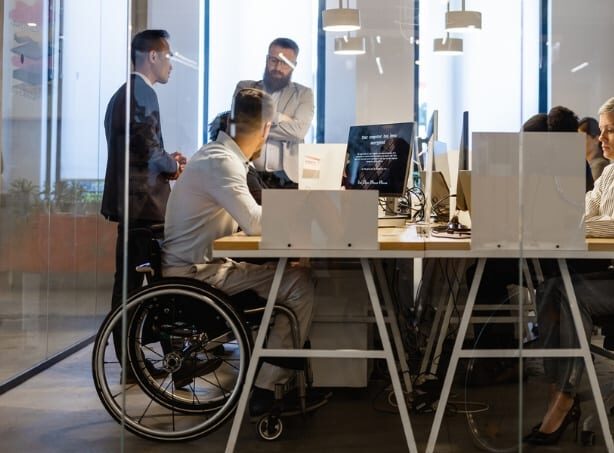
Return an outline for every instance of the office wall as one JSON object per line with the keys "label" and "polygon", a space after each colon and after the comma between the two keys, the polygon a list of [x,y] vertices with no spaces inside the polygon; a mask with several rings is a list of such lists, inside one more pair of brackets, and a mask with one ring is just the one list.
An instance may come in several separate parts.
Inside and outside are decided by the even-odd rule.
{"label": "office wall", "polygon": [[[550,89],[550,106],[563,105],[573,110],[580,116],[596,116],[598,109],[605,100],[614,95],[614,61],[611,57],[610,47],[614,39],[614,29],[612,25],[614,18],[614,5],[611,0],[592,0],[588,3],[571,0],[550,0],[551,24],[549,40],[551,66]],[[589,63],[585,68],[573,72],[571,71],[583,63]]]}
{"label": "office wall", "polygon": [[[127,10],[127,0],[113,0],[92,4],[78,0],[65,0],[63,10],[61,115],[61,179],[103,179],[106,165],[107,151],[103,125],[107,103],[117,89],[125,82],[127,66],[127,31],[125,27]],[[98,94],[93,98],[92,93]]]}
{"label": "office wall", "polygon": [[[403,16],[399,10],[401,3],[397,0],[381,0],[377,2],[362,0],[356,3],[361,12],[362,32],[367,39],[367,53],[357,60],[356,122],[360,124],[412,121],[414,108],[414,69],[413,44],[407,35],[402,33],[399,26],[400,20],[413,22],[413,8],[409,5],[403,6]],[[376,60],[379,56],[382,71],[380,72]],[[377,40],[379,35],[381,43]]]}
{"label": "office wall", "polygon": [[204,63],[203,59],[204,33],[203,29],[204,17],[204,2],[199,0],[170,1],[166,0],[148,0],[148,27],[166,29],[170,34],[171,49],[185,57],[193,63],[182,64],[174,60],[172,73],[168,83],[164,85],[156,84],[155,88],[160,102],[162,128],[167,151],[172,152],[178,150],[189,156],[193,154],[202,144],[203,119],[202,115]]}
{"label": "office wall", "polygon": [[[346,143],[350,125],[389,122],[413,121],[414,101],[414,63],[413,40],[413,2],[404,2],[400,4],[397,0],[382,0],[375,2],[366,0],[358,1],[349,4],[359,9],[361,16],[361,29],[354,34],[366,38],[366,54],[357,56],[342,56],[334,54],[334,38],[343,36],[342,33],[326,33],[326,108],[325,141]],[[327,8],[338,8],[338,1],[327,0]],[[381,73],[376,60],[379,56]],[[400,25],[400,21],[412,23]]]}
{"label": "office wall", "polygon": [[[493,2],[486,0],[473,0],[466,8],[482,12],[482,30],[471,33],[451,33],[450,37],[463,39],[463,54],[457,56],[443,55],[433,52],[433,40],[444,36],[446,2],[422,2],[420,22],[420,102],[425,104],[428,116],[435,109],[439,110],[439,138],[448,144],[448,149],[457,149],[461,134],[462,112],[466,110],[470,112],[470,130],[475,131],[517,131],[525,119],[537,112],[538,106],[540,0],[525,0],[521,2]],[[452,2],[451,10],[460,10],[459,2]]]}
{"label": "office wall", "polygon": [[[241,80],[261,80],[265,67],[265,59],[269,43],[277,37],[288,37],[296,41],[300,49],[297,66],[292,75],[292,80],[315,89],[317,66],[316,39],[318,0],[257,0],[212,0],[210,12],[210,43],[208,61],[210,65],[209,73],[208,112],[210,122],[218,113],[230,109],[232,98],[237,82]],[[308,133],[305,142],[312,142],[312,133]]]}

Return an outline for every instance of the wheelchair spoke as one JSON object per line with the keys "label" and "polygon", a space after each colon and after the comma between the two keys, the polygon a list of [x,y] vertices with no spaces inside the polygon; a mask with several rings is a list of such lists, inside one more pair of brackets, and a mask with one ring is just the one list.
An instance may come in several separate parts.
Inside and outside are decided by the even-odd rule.
{"label": "wheelchair spoke", "polygon": [[121,362],[116,359],[113,335],[122,321],[121,307],[108,315],[101,327],[95,341],[92,364],[96,389],[107,411],[120,423],[124,419],[126,428],[134,434],[154,440],[191,440],[204,435],[220,427],[234,412],[246,374],[251,348],[251,336],[241,318],[219,292],[199,282],[187,284],[185,279],[166,279],[145,287],[129,297],[125,308],[131,313],[127,333],[127,364],[135,373],[137,384],[122,385]]}

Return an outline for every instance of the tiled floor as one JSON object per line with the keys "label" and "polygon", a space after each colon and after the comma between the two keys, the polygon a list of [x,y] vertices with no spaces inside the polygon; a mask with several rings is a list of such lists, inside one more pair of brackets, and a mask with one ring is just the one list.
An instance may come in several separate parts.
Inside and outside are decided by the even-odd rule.
{"label": "tiled floor", "polygon": [[[90,368],[91,347],[87,347],[18,387],[0,396],[0,452],[115,452],[123,450],[129,452],[163,452],[204,451],[208,453],[223,452],[230,423],[205,438],[183,444],[164,444],[141,439],[129,433],[122,437],[120,426],[111,419],[102,406],[92,383]],[[369,388],[364,390],[335,390],[330,403],[311,416],[287,419],[281,440],[266,442],[259,439],[254,426],[246,420],[242,426],[237,452],[374,452],[381,453],[406,451],[399,416],[387,402],[386,382],[373,380]],[[456,385],[449,413],[444,420],[436,449],[437,453],[481,451],[474,446],[468,427],[466,415],[456,412],[466,407],[460,400],[467,400],[489,404],[489,410],[475,414],[486,438],[496,439],[502,427],[508,430],[516,424],[518,386],[513,384],[472,388]],[[541,377],[531,376],[525,385],[524,412],[526,416],[522,426],[525,431],[536,422],[544,409],[545,386]],[[557,447],[524,448],[528,451],[576,452],[580,450],[590,452],[606,452],[601,434],[597,433],[598,445],[591,448],[583,448],[574,441],[570,429]],[[433,414],[411,414],[411,420],[419,450],[424,451]],[[601,382],[612,382],[614,366],[598,359],[598,372]],[[593,405],[589,400],[582,404],[582,411],[589,412]],[[456,380],[463,382],[460,372]],[[483,405],[470,406],[478,410]]]}

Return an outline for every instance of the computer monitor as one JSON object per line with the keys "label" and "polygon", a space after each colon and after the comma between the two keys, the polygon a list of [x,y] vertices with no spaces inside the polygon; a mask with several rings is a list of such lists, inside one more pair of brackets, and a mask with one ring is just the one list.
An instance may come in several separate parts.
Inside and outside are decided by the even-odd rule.
{"label": "computer monitor", "polygon": [[355,126],[350,127],[343,179],[343,186],[348,189],[378,190],[379,196],[392,197],[400,197],[405,195],[412,159],[414,128],[414,122]]}
{"label": "computer monitor", "polygon": [[[428,171],[420,171],[421,187],[426,197],[430,192],[430,204],[425,204],[426,214],[432,219],[438,222],[448,221],[450,212],[450,167],[448,157],[448,153],[446,144],[437,140],[437,127],[434,125],[427,142],[427,150],[424,161],[426,168],[430,168],[431,181],[430,188],[427,188]],[[435,111],[431,120],[437,120],[437,113]]]}
{"label": "computer monitor", "polygon": [[[431,216],[435,218],[436,221],[446,221],[449,217],[450,190],[444,174],[440,171],[433,171],[431,174]],[[426,192],[426,186],[427,172],[423,171],[420,174],[422,189],[425,194]]]}
{"label": "computer monitor", "polygon": [[[417,138],[418,145],[418,149],[416,153],[415,161],[418,166],[418,170],[422,171],[425,167],[426,163],[426,158],[428,151],[428,147],[429,143],[434,142],[438,140],[438,110],[434,110],[431,115],[429,122],[427,123],[426,132],[426,136]],[[424,149],[423,145],[427,145],[427,149]],[[433,171],[436,168],[432,168]]]}
{"label": "computer monitor", "polygon": [[469,115],[467,111],[463,112],[462,129],[461,137],[459,147],[458,172],[456,194],[456,210],[470,211],[470,196],[470,173],[468,173],[469,169]]}
{"label": "computer monitor", "polygon": [[457,194],[456,198],[457,202],[457,210],[467,211],[470,212],[471,210],[471,170],[459,170],[457,182]]}

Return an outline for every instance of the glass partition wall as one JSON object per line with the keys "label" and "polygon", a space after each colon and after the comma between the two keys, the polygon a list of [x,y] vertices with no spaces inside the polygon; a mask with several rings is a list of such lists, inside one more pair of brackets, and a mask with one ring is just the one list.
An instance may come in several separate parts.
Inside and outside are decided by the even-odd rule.
{"label": "glass partition wall", "polygon": [[[439,221],[444,239],[470,245],[429,254],[424,259],[394,258],[384,263],[396,307],[414,393],[409,394],[412,424],[419,451],[522,451],[536,445],[560,444],[561,451],[576,451],[570,434],[582,414],[592,414],[582,439],[607,449],[598,421],[597,384],[604,384],[610,367],[606,359],[596,358],[596,369],[582,366],[588,355],[574,336],[574,309],[566,310],[566,285],[573,281],[588,340],[601,345],[596,326],[607,325],[609,242],[584,242],[584,233],[607,236],[609,230],[583,226],[596,214],[611,218],[607,205],[609,185],[598,173],[609,174],[608,128],[614,127],[614,114],[598,109],[613,95],[610,64],[601,47],[610,39],[613,7],[608,0],[594,0],[589,7],[575,0],[524,0],[520,2],[377,0],[303,0],[290,2],[279,0],[117,0],[93,3],[74,0],[12,0],[2,4],[1,132],[0,227],[0,286],[1,384],[94,335],[110,309],[118,225],[99,215],[108,158],[104,122],[111,96],[131,77],[130,39],[144,29],[166,29],[170,48],[156,53],[170,59],[170,78],[152,84],[159,106],[159,124],[166,153],[179,152],[189,160],[209,140],[209,125],[217,114],[231,109],[233,92],[239,80],[261,80],[267,68],[269,42],[278,37],[290,37],[301,47],[291,79],[312,90],[314,114],[304,138],[305,143],[345,144],[351,126],[414,122],[417,136],[409,193],[386,207],[420,222]],[[372,322],[361,320],[370,314],[359,265],[355,260],[311,260],[318,304],[310,337],[314,348],[362,348],[374,345]],[[365,388],[379,369],[372,361],[317,359],[313,362],[315,386]],[[130,389],[144,383],[123,378],[113,346],[104,352],[115,366],[106,377],[116,417],[151,415]],[[178,382],[160,370],[170,344],[144,342],[146,375],[172,389],[154,403],[164,410],[176,403]],[[345,32],[323,31],[321,12],[341,6],[360,11],[360,30]],[[434,215],[424,219],[428,172],[442,174],[444,197],[430,200]],[[598,120],[587,135],[578,133],[579,119],[589,116]],[[401,452],[406,447],[401,428],[387,440]],[[107,340],[135,334],[122,331],[119,317]],[[590,214],[583,220],[585,192],[593,188]],[[127,233],[120,258],[131,248],[133,237]],[[121,449],[130,452],[134,443],[123,444],[128,431],[122,430]],[[465,306],[476,303],[471,317],[462,318]],[[447,397],[447,417],[436,401]],[[438,241],[435,223],[428,241]],[[335,438],[321,442],[333,449]],[[134,187],[126,184],[125,200]]]}
{"label": "glass partition wall", "polygon": [[0,334],[3,339],[1,349],[0,383],[4,383],[92,336],[109,306],[109,293],[114,267],[115,227],[99,215],[106,151],[102,122],[106,100],[124,77],[125,49],[117,45],[125,41],[127,22],[124,14],[117,14],[122,2],[97,2],[91,5],[75,1],[11,1],[2,3],[2,80],[0,99],[2,110],[0,202]]}

